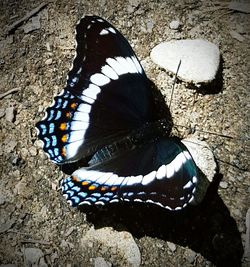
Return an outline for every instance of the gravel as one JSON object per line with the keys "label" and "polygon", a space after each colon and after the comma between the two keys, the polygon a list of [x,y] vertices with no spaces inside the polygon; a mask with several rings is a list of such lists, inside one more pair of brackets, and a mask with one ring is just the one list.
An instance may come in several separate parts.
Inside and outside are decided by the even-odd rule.
{"label": "gravel", "polygon": [[[0,4],[1,13],[0,28],[0,77],[1,83],[0,94],[16,88],[21,88],[14,93],[0,99],[0,174],[1,201],[0,210],[0,259],[1,265],[27,266],[24,261],[25,249],[38,249],[39,263],[45,266],[94,266],[95,259],[101,257],[108,263],[130,262],[132,258],[143,267],[152,266],[226,266],[230,264],[248,266],[247,257],[243,258],[242,239],[246,244],[246,215],[249,208],[249,155],[247,154],[249,137],[249,51],[249,14],[227,10],[228,3],[204,1],[120,1],[112,2],[103,0],[77,3],[73,0],[50,2],[40,13],[40,28],[24,34],[23,27],[27,21],[11,35],[6,35],[6,26],[16,22],[39,5],[41,1],[29,0],[20,2],[3,0]],[[176,81],[171,104],[171,113],[174,124],[174,134],[182,138],[193,136],[209,144],[223,177],[222,181],[228,184],[227,188],[218,187],[218,179],[213,181],[201,205],[189,209],[182,213],[169,213],[149,207],[146,213],[142,213],[145,207],[139,207],[134,213],[135,207],[129,206],[126,210],[123,206],[116,212],[113,206],[106,210],[86,210],[80,211],[70,208],[56,188],[63,175],[61,169],[50,162],[39,146],[34,127],[35,123],[43,117],[45,108],[51,104],[53,97],[60,92],[65,85],[67,74],[73,59],[75,50],[74,31],[76,23],[85,14],[97,14],[107,19],[119,29],[128,39],[142,63],[148,76],[161,92],[166,103],[170,102],[174,76],[154,65],[149,56],[151,51],[156,45],[173,40],[198,39],[207,40],[219,47],[222,63],[220,79],[212,82],[210,86],[200,87],[201,91],[193,90],[193,86],[180,80]],[[101,236],[110,235],[115,239],[114,251],[108,239],[103,247],[95,234],[104,228]],[[171,30],[168,25],[177,18],[181,23],[181,29]],[[84,242],[84,238],[91,229],[98,229],[93,232],[94,240]],[[230,31],[235,31],[245,38],[242,42],[231,36]],[[137,257],[133,256],[133,251],[127,250],[125,244],[135,249]],[[8,121],[6,119],[6,109],[12,107]],[[172,242],[176,247],[173,252],[166,242]],[[7,146],[11,141],[15,141],[15,145]],[[91,221],[91,216],[97,217],[96,221]],[[111,224],[114,230],[107,229]]]}

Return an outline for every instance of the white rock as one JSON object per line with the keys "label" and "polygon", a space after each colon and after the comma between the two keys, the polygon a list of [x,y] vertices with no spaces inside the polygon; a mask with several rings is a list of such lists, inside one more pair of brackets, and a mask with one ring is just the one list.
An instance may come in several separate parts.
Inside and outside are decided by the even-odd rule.
{"label": "white rock", "polygon": [[201,39],[196,39],[194,40],[188,39],[184,40],[179,40],[161,43],[152,49],[150,56],[152,60],[161,67],[173,73],[176,73],[180,60],[181,60],[181,64],[177,75],[179,79],[188,82],[192,82],[196,84],[202,83],[206,83],[210,82],[215,79],[217,72],[219,68],[220,58],[220,52],[218,47],[214,44],[208,41]]}
{"label": "white rock", "polygon": [[109,227],[105,227],[97,230],[93,229],[89,230],[86,234],[81,240],[82,248],[86,247],[86,243],[90,247],[93,252],[93,247],[97,247],[101,249],[98,250],[98,256],[103,256],[104,258],[109,257],[108,259],[113,265],[120,266],[135,267],[140,266],[141,260],[141,255],[138,247],[134,240],[132,235],[129,233],[124,231],[120,232],[116,231]]}
{"label": "white rock", "polygon": [[217,168],[213,153],[206,142],[205,141],[201,141],[196,138],[192,137],[193,138],[189,138],[182,140],[182,143],[187,147],[199,169],[203,172],[209,181],[212,182],[214,176],[216,172],[216,168]]}

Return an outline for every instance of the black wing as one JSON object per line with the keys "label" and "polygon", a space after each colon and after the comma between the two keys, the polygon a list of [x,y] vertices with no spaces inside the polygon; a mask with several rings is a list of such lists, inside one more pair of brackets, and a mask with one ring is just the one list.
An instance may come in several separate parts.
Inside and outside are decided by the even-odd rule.
{"label": "black wing", "polygon": [[126,135],[133,129],[141,127],[144,124],[153,120],[153,99],[147,78],[137,58],[128,42],[118,30],[102,18],[95,16],[86,16],[79,23],[76,28],[76,40],[77,42],[76,53],[72,68],[68,75],[67,84],[66,88],[56,97],[54,102],[51,107],[47,108],[45,118],[37,123],[38,137],[45,143],[43,148],[53,162],[60,164],[76,161],[93,153],[103,146],[112,142],[122,136]]}
{"label": "black wing", "polygon": [[61,181],[62,192],[68,201],[72,206],[85,205],[102,205],[115,202],[124,201],[132,201],[152,203],[171,210],[179,210],[183,208],[188,204],[195,201],[195,196],[197,187],[198,179],[197,169],[192,157],[184,145],[178,139],[168,138],[161,138],[161,139],[127,152],[115,158],[88,168],[82,168],[76,171],[69,177]]}

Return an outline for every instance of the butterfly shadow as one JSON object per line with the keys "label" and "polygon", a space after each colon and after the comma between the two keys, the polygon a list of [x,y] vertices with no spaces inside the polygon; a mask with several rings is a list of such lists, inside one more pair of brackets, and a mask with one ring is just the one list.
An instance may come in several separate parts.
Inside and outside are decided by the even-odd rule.
{"label": "butterfly shadow", "polygon": [[119,231],[128,231],[138,239],[146,235],[175,243],[182,246],[187,247],[199,253],[218,266],[241,266],[241,260],[243,253],[243,248],[240,235],[235,221],[230,215],[229,211],[217,192],[219,182],[222,178],[222,174],[217,174],[207,190],[207,194],[201,204],[187,208],[185,210],[177,212],[172,212],[151,204],[147,205],[139,203],[127,203],[111,204],[103,208],[92,207],[80,207],[79,209],[87,215],[87,220],[94,224],[95,228],[100,228],[109,226]]}
{"label": "butterfly shadow", "polygon": [[[240,266],[243,250],[241,239],[235,220],[231,217],[228,209],[220,197],[217,192],[219,183],[222,178],[222,174],[217,173],[208,188],[205,196],[202,202],[198,205],[194,206],[190,206],[180,211],[173,212],[152,204],[138,203],[139,202],[131,203],[123,202],[110,204],[103,207],[89,206],[78,206],[79,210],[85,213],[87,217],[87,221],[93,223],[96,229],[109,226],[119,231],[129,231],[134,237],[139,238],[146,236],[153,237],[172,242],[191,249],[199,253],[218,266]],[[156,111],[156,119],[167,118],[171,129],[173,125],[172,118],[170,112],[162,95],[152,81],[150,81],[156,103],[155,107]],[[72,172],[80,167],[86,166],[89,159],[85,159],[80,162],[68,164],[62,166],[62,171],[67,174],[71,174]]]}

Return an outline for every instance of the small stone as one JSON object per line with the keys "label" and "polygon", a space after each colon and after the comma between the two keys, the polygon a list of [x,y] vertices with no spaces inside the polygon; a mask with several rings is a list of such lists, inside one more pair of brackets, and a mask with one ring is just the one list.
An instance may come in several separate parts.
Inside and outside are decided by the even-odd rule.
{"label": "small stone", "polygon": [[51,186],[52,190],[57,191],[58,189],[58,185],[55,183],[51,182]]}
{"label": "small stone", "polygon": [[20,195],[21,194],[24,192],[27,186],[27,184],[25,182],[21,181],[20,181],[15,185],[14,190],[14,194]]}
{"label": "small stone", "polygon": [[112,265],[112,264],[106,261],[105,260],[105,259],[101,257],[98,257],[94,259],[94,267],[111,267]]}
{"label": "small stone", "polygon": [[20,170],[16,169],[18,170],[13,171],[13,174],[12,172],[13,177],[18,178],[16,179],[21,179],[20,172]]}
{"label": "small stone", "polygon": [[47,267],[47,265],[44,260],[44,255],[41,249],[37,248],[25,248],[23,254],[24,252],[24,265],[27,266]]}
{"label": "small stone", "polygon": [[21,154],[23,159],[24,157],[24,159],[28,157],[29,153],[28,149],[24,147],[24,148],[21,149]]}
{"label": "small stone", "polygon": [[1,108],[0,109],[0,118],[4,117],[5,113],[5,109]]}
{"label": "small stone", "polygon": [[170,29],[177,30],[178,30],[180,26],[180,22],[178,20],[174,20],[172,21],[171,21],[169,25]]}
{"label": "small stone", "polygon": [[90,247],[91,244],[101,248],[99,252],[100,257],[102,251],[106,258],[108,253],[109,260],[113,265],[124,266],[139,267],[141,262],[141,256],[140,251],[131,234],[124,231],[120,232],[116,231],[108,227],[96,230],[92,229],[88,231],[84,237],[81,240],[82,247],[86,247],[86,243]]}
{"label": "small stone", "polygon": [[49,51],[51,51],[51,46],[49,42],[46,42],[46,47],[47,51],[51,52]]}
{"label": "small stone", "polygon": [[193,138],[187,138],[183,140],[182,141],[186,147],[187,147],[193,158],[196,164],[199,168],[205,175],[209,181],[211,183],[216,172],[217,167],[213,153],[209,146],[205,141],[201,141],[196,138],[192,137]]}
{"label": "small stone", "polygon": [[25,24],[23,28],[25,33],[26,33],[26,34],[38,29],[40,29],[41,25],[40,24],[40,15],[36,15],[38,16],[33,16],[31,20],[29,20],[29,22]]}
{"label": "small stone", "polygon": [[134,12],[139,5],[141,1],[142,0],[129,0],[129,5],[127,7],[127,12],[130,14]]}
{"label": "small stone", "polygon": [[29,148],[29,151],[30,155],[34,157],[35,156],[38,154],[37,148],[34,146],[33,146]]}
{"label": "small stone", "polygon": [[237,32],[233,30],[231,32],[230,30],[230,35],[235,39],[239,41],[239,42],[243,42],[245,39],[242,35]]}
{"label": "small stone", "polygon": [[176,249],[176,245],[175,244],[171,242],[167,242],[167,245],[172,252],[174,252]]}
{"label": "small stone", "polygon": [[67,237],[70,235],[71,235],[71,234],[76,228],[73,226],[69,228],[64,235]]}
{"label": "small stone", "polygon": [[150,33],[151,33],[154,26],[154,22],[150,20],[149,20],[146,25],[147,29],[147,32]]}
{"label": "small stone", "polygon": [[188,39],[184,40],[179,40],[161,43],[152,49],[150,56],[154,63],[158,64],[161,67],[175,74],[180,63],[180,66],[177,74],[178,78],[184,81],[196,84],[203,83],[208,83],[214,80],[218,71],[219,67],[220,59],[220,52],[218,47],[214,44],[208,41],[201,39],[196,39],[194,40]]}
{"label": "small stone", "polygon": [[46,60],[45,63],[47,65],[51,65],[52,63],[52,59],[50,58]]}
{"label": "small stone", "polygon": [[197,253],[190,249],[187,249],[187,252],[186,250],[185,255],[187,260],[190,264],[194,263],[195,259],[197,255]]}
{"label": "small stone", "polygon": [[1,193],[0,194],[0,205],[3,205],[4,204],[6,200],[4,195]]}
{"label": "small stone", "polygon": [[228,183],[225,181],[221,181],[219,185],[221,188],[226,189],[228,187]]}
{"label": "small stone", "polygon": [[9,153],[13,152],[17,144],[17,142],[13,140],[11,140],[5,144],[5,153]]}
{"label": "small stone", "polygon": [[10,122],[14,122],[15,116],[15,111],[14,107],[8,107],[7,109],[6,107],[5,114],[5,119]]}

